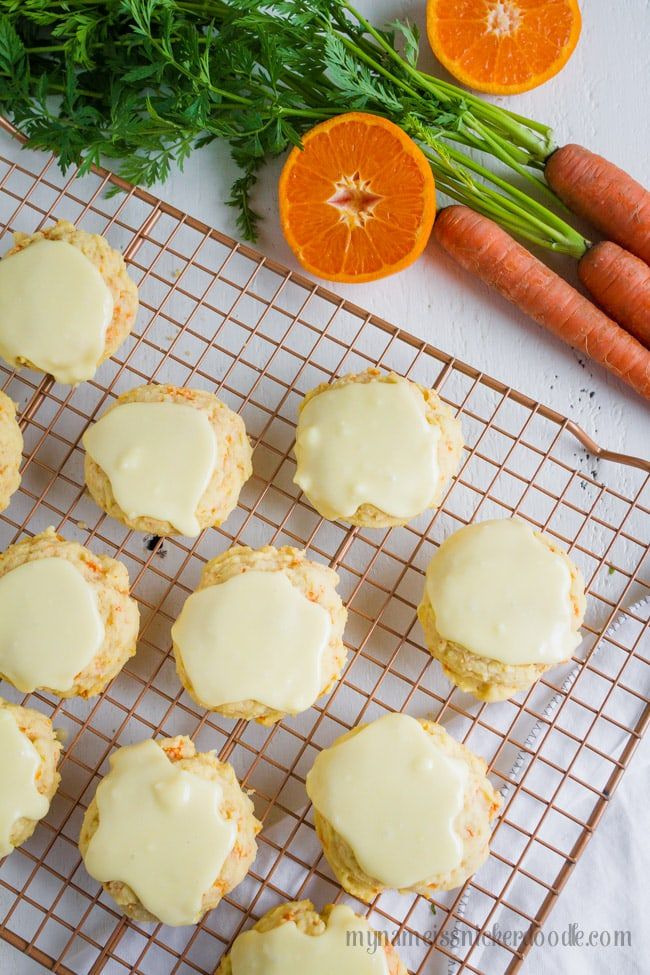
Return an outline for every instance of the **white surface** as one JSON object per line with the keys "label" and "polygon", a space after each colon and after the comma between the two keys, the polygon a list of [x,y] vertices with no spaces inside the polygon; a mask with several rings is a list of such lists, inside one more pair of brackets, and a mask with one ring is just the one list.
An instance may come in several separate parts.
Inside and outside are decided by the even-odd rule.
{"label": "white surface", "polygon": [[[334,287],[343,295],[568,415],[604,446],[644,456],[650,455],[650,416],[647,406],[613,378],[588,363],[580,365],[578,356],[452,265],[432,244],[416,265],[400,275],[371,285]],[[515,110],[554,125],[558,143],[574,141],[598,151],[646,183],[650,150],[650,51],[647,40],[650,17],[649,0],[589,0],[583,4],[584,32],[573,58],[559,76],[538,90],[507,101]],[[650,930],[645,903],[648,867],[647,814],[649,790],[650,741],[643,742],[589,848],[573,874],[547,926],[560,930],[573,921],[585,930],[625,928],[631,931],[632,949],[564,948],[535,948],[522,970],[537,975],[609,975],[613,970],[630,975],[647,971],[647,940]],[[234,212],[222,205],[235,169],[222,146],[213,146],[196,155],[160,192],[168,200],[235,236]],[[256,205],[265,218],[259,248],[291,266],[296,266],[278,227],[276,197],[277,164],[264,172]],[[422,23],[424,0],[359,0],[358,5],[378,23],[403,14]],[[25,975],[43,970],[0,942],[0,975]],[[577,452],[574,463],[598,470],[592,459]]]}

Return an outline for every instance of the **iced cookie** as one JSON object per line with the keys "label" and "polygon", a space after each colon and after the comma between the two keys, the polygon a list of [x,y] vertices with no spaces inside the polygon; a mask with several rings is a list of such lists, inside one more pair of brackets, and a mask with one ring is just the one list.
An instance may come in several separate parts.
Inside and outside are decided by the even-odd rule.
{"label": "iced cookie", "polygon": [[0,557],[0,675],[26,694],[40,688],[65,698],[77,695],[86,698],[99,694],[135,652],[139,623],[139,608],[129,594],[129,578],[125,566],[108,556],[97,556],[76,542],[67,541],[50,529],[34,537],[11,546]]}
{"label": "iced cookie", "polygon": [[20,483],[20,468],[23,445],[23,437],[16,418],[14,402],[0,390],[0,512],[8,507],[11,497],[17,489]]}
{"label": "iced cookie", "polygon": [[318,387],[307,394],[300,408],[295,447],[297,466],[294,480],[322,516],[332,520],[339,519],[357,526],[384,527],[404,524],[427,509],[438,506],[451,478],[458,468],[463,445],[460,423],[435,392],[392,373],[385,376],[373,368],[363,373],[346,376]]}
{"label": "iced cookie", "polygon": [[54,732],[51,721],[37,711],[12,704],[0,698],[0,858],[7,855],[31,836],[40,820],[46,815],[60,780],[57,768],[61,745]]}
{"label": "iced cookie", "polygon": [[385,932],[375,931],[364,918],[342,904],[326,906],[322,913],[317,912],[310,901],[285,903],[267,912],[253,927],[236,938],[229,952],[223,957],[215,975],[408,975],[407,970]]}
{"label": "iced cookie", "polygon": [[195,537],[206,527],[219,526],[236,506],[242,486],[252,473],[251,450],[242,419],[211,393],[167,385],[145,385],[124,393],[83,435],[83,444],[86,450],[85,477],[88,490],[100,508],[132,529],[160,536],[178,534]]}
{"label": "iced cookie", "polygon": [[480,522],[462,528],[446,539],[435,553],[428,567],[424,593],[418,612],[430,653],[442,664],[446,676],[461,689],[484,701],[500,701],[530,687],[547,669],[570,658],[580,642],[586,604],[583,577],[562,548],[518,518]]}
{"label": "iced cookie", "polygon": [[367,903],[388,888],[430,896],[436,891],[453,889],[463,884],[483,863],[489,852],[490,825],[502,802],[487,778],[485,763],[434,722],[413,718],[404,714],[389,714],[371,723],[356,727],[318,755],[305,783],[314,808],[314,822],[327,859],[340,884],[352,895]]}
{"label": "iced cookie", "polygon": [[110,771],[102,780],[84,818],[79,843],[86,868],[130,918],[147,921],[156,920],[175,926],[195,924],[244,878],[257,852],[255,837],[260,828],[250,799],[241,789],[231,765],[219,761],[214,752],[198,753],[189,737],[181,736],[155,741],[150,739],[118,749],[110,758]]}
{"label": "iced cookie", "polygon": [[60,383],[75,384],[93,377],[100,363],[114,353],[131,331],[137,314],[138,302],[137,287],[128,275],[122,254],[110,246],[104,237],[77,229],[68,221],[58,221],[55,225],[33,234],[15,233],[15,245],[0,262],[0,355],[13,367],[25,366],[50,374]]}
{"label": "iced cookie", "polygon": [[183,685],[200,705],[233,718],[254,719],[263,724],[272,724],[286,715],[304,711],[336,684],[347,656],[342,637],[347,614],[335,589],[339,578],[331,568],[307,559],[303,551],[290,547],[253,549],[237,545],[206,564],[199,587],[186,601],[172,632],[177,671]]}

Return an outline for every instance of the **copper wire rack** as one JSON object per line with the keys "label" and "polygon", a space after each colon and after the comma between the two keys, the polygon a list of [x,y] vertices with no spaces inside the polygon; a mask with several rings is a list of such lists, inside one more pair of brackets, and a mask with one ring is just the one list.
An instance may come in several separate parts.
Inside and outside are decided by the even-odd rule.
{"label": "copper wire rack", "polygon": [[[0,694],[47,713],[65,737],[61,788],[33,837],[0,865],[0,936],[61,975],[183,975],[212,972],[235,936],[271,907],[285,900],[309,898],[319,907],[343,898],[398,943],[412,975],[461,972],[498,974],[517,971],[612,796],[650,716],[650,634],[644,600],[650,592],[647,552],[650,539],[650,463],[601,450],[577,426],[548,408],[389,324],[101,169],[80,178],[63,177],[50,157],[25,151],[0,160],[0,216],[3,252],[14,229],[29,232],[64,217],[122,249],[140,290],[141,309],[134,333],[92,380],[72,390],[28,371],[12,372],[0,365],[0,386],[18,403],[25,444],[21,488],[0,520],[1,548],[52,525],[66,536],[125,562],[143,615],[138,652],[99,699],[62,701],[40,692],[21,698],[5,683]],[[316,753],[351,727],[394,709],[435,719],[488,761],[490,776],[505,798],[488,862],[464,888],[427,900],[385,893],[368,908],[342,894],[321,853],[303,783]],[[184,733],[233,764],[263,823],[257,858],[246,880],[196,927],[172,928],[128,921],[84,870],[77,847],[80,823],[114,747],[147,737]],[[350,656],[342,679],[325,702],[270,729],[204,712],[181,690],[170,655],[170,626],[207,560],[233,543],[297,545],[336,568],[349,614],[346,636]],[[587,580],[589,596],[583,643],[570,663],[552,670],[526,694],[504,703],[485,705],[451,687],[425,649],[416,616],[426,565],[437,543],[468,521],[517,513],[566,546]],[[299,400],[311,387],[331,377],[372,365],[434,387],[460,415],[467,445],[460,470],[440,509],[394,530],[360,530],[322,521],[292,483],[294,424]],[[254,474],[242,493],[239,506],[221,529],[204,532],[194,543],[182,538],[147,538],[102,515],[84,491],[81,433],[121,391],[154,380],[210,389],[242,414],[254,446]],[[586,448],[604,459],[598,478],[575,469]]]}

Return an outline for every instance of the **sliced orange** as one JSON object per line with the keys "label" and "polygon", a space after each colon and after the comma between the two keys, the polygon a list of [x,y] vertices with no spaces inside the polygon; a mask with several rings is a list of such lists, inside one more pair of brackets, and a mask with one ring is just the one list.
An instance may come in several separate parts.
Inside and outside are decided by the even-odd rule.
{"label": "sliced orange", "polygon": [[576,47],[581,32],[581,16],[577,0],[427,0],[427,30],[430,43],[437,58],[454,77],[466,85],[483,92],[510,94],[520,93],[537,87],[558,73],[566,63]]}
{"label": "sliced orange", "polygon": [[430,235],[435,215],[435,185],[431,168],[420,148],[397,126],[383,118],[363,113],[348,113],[319,124],[303,138],[303,149],[293,148],[278,181],[281,225],[287,241],[303,267],[318,277],[341,282],[368,282],[392,274],[410,265],[422,252]]}

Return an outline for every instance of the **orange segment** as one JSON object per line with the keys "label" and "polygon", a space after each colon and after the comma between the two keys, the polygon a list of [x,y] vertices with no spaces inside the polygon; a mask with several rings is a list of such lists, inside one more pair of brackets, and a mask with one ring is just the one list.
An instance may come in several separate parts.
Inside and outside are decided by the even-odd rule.
{"label": "orange segment", "polygon": [[435,186],[432,171],[422,151],[399,127],[380,117],[362,113],[348,113],[319,124],[304,137],[302,150],[293,148],[280,176],[279,193],[281,225],[288,243],[304,268],[319,277],[342,282],[367,282],[392,274],[410,265],[421,253],[429,238],[435,215]]}
{"label": "orange segment", "polygon": [[558,73],[566,63],[576,47],[581,32],[581,17],[577,0],[427,0],[427,30],[430,43],[437,58],[454,77],[468,86],[483,92],[511,94],[527,91],[540,85]]}

